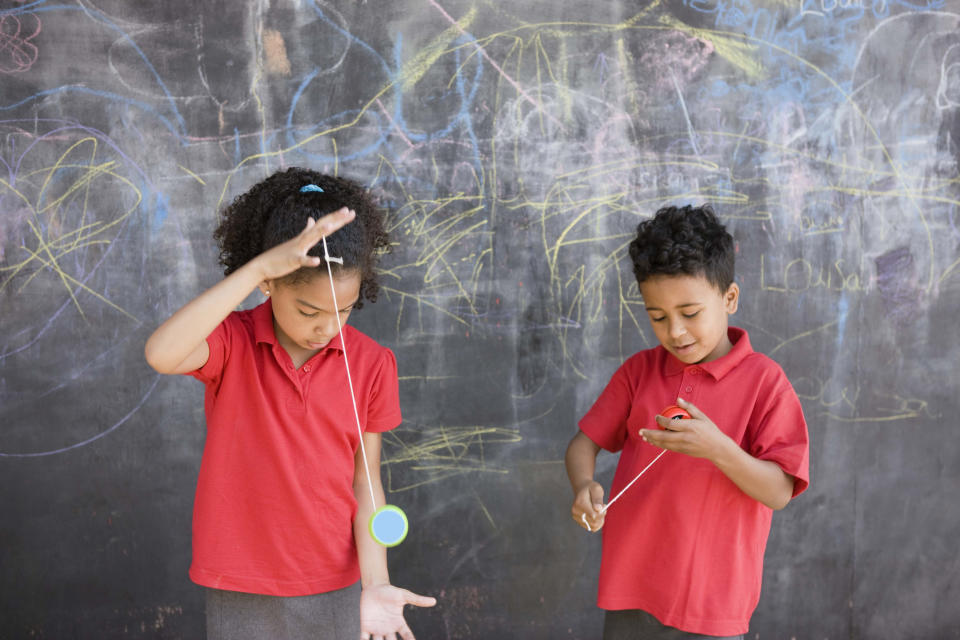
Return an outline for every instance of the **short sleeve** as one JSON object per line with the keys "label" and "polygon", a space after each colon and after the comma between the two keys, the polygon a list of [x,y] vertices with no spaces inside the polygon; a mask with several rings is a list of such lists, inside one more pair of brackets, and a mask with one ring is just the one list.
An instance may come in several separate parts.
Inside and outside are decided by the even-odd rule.
{"label": "short sleeve", "polygon": [[391,430],[401,423],[402,419],[399,401],[399,384],[396,358],[391,350],[385,348],[379,362],[378,368],[372,378],[369,400],[367,410],[365,432],[382,432]]}
{"label": "short sleeve", "polygon": [[774,462],[795,479],[793,494],[794,498],[809,486],[809,440],[807,427],[800,401],[792,387],[784,376],[782,383],[783,387],[764,408],[748,450],[756,458]]}
{"label": "short sleeve", "polygon": [[218,325],[206,339],[209,351],[209,356],[206,363],[198,369],[184,374],[195,378],[207,385],[214,385],[218,384],[222,375],[229,351],[230,337],[232,332],[230,327],[231,315]]}
{"label": "short sleeve", "polygon": [[617,452],[623,448],[627,438],[627,419],[630,413],[634,392],[629,373],[632,359],[628,359],[613,375],[603,391],[590,409],[579,421],[578,428],[597,445],[608,451]]}

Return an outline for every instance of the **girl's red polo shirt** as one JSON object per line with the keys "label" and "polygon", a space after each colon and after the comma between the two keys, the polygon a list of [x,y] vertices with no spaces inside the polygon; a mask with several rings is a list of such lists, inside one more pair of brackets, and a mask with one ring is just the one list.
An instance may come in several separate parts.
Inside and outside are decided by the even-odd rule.
{"label": "girl's red polo shirt", "polygon": [[[698,634],[729,636],[746,633],[760,594],[763,556],[770,528],[772,510],[744,493],[709,461],[669,451],[608,510],[604,524],[598,605],[606,610],[643,609],[671,627]],[[808,487],[808,435],[799,399],[779,366],[769,358],[752,350],[746,331],[732,327],[727,331],[734,348],[725,356],[701,365],[685,365],[660,346],[635,354],[622,365],[578,427],[599,446],[613,452],[621,451],[609,496],[615,495],[662,450],[641,440],[640,428],[656,428],[654,416],[681,396],[701,409],[717,426],[754,457],[775,462],[795,479],[794,496]]]}
{"label": "girl's red polo shirt", "polygon": [[[339,589],[355,583],[360,577],[352,523],[357,506],[353,490],[355,452],[360,445],[338,336],[297,370],[274,335],[272,310],[269,300],[254,309],[230,314],[207,339],[211,356],[202,368],[190,374],[205,383],[206,440],[194,503],[192,580],[201,585],[222,589],[281,596],[309,595]],[[362,428],[370,432],[388,431],[401,423],[396,362],[392,352],[349,325],[343,328]]]}

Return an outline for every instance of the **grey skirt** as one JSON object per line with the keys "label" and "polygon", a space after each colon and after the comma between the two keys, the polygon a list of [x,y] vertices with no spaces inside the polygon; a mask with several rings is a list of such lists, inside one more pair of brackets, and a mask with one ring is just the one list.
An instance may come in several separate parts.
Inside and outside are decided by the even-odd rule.
{"label": "grey skirt", "polygon": [[360,635],[360,582],[336,591],[316,595],[287,597],[269,596],[208,588],[206,592],[206,623],[208,640],[357,640]]}
{"label": "grey skirt", "polygon": [[744,635],[721,637],[703,635],[685,632],[675,628],[666,626],[661,623],[652,615],[642,610],[612,610],[605,613],[603,640],[743,640]]}

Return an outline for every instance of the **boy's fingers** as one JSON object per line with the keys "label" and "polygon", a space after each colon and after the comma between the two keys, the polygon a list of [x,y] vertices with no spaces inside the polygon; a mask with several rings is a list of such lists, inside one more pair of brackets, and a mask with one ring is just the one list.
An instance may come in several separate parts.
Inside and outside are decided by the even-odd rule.
{"label": "boy's fingers", "polygon": [[688,411],[693,419],[707,419],[706,415],[697,407],[692,403],[682,399],[678,397],[677,402],[680,407]]}
{"label": "boy's fingers", "polygon": [[668,443],[677,436],[668,431],[653,429],[640,429],[640,435],[644,441],[654,446],[665,448]]}
{"label": "boy's fingers", "polygon": [[595,485],[590,488],[590,500],[594,505],[603,503],[604,492],[603,487],[598,484]]}
{"label": "boy's fingers", "polygon": [[656,423],[663,429],[669,431],[683,431],[687,426],[687,419],[673,419],[660,415],[655,417]]}
{"label": "boy's fingers", "polygon": [[583,525],[587,530],[588,532],[592,532],[592,530],[587,519],[586,513],[582,513],[581,516],[581,521]]}

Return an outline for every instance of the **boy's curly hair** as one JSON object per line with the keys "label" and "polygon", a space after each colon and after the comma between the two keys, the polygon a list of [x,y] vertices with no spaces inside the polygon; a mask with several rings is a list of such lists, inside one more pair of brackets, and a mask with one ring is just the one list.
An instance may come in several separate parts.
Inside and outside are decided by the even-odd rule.
{"label": "boy's curly hair", "polygon": [[702,276],[724,293],[734,281],[735,255],[734,240],[708,204],[697,208],[687,205],[682,207],[669,206],[659,209],[652,219],[643,221],[638,225],[636,238],[629,244],[629,254],[633,264],[633,272],[639,284],[656,275],[681,275]]}
{"label": "boy's curly hair", "polygon": [[[376,301],[379,285],[375,269],[379,254],[389,249],[389,237],[384,225],[384,213],[368,190],[352,180],[330,176],[304,168],[293,167],[275,173],[239,196],[222,211],[214,236],[220,248],[219,262],[224,266],[224,274],[229,275],[261,253],[301,234],[310,216],[316,220],[343,207],[355,210],[356,216],[354,220],[326,238],[330,255],[343,258],[343,265],[331,264],[334,273],[357,270],[361,275],[360,295],[355,307],[360,309],[364,300]],[[281,279],[285,284],[294,284],[326,272],[326,264],[322,262],[318,267],[304,267]],[[308,251],[309,255],[323,257],[323,246],[321,242]],[[301,192],[301,188],[309,184],[317,185],[322,191]]]}

